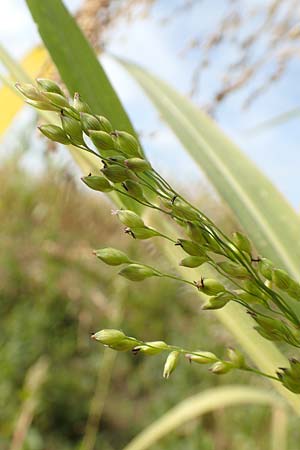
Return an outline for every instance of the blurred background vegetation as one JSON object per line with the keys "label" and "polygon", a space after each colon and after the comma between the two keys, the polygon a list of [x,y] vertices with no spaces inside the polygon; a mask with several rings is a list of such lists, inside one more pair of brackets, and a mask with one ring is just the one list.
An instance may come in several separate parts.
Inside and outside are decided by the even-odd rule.
{"label": "blurred background vegetation", "polygon": [[[163,357],[145,358],[128,354],[116,354],[90,341],[89,337],[92,332],[108,327],[123,327],[127,334],[150,340],[162,339],[188,348],[197,346],[221,355],[225,346],[235,345],[235,341],[213,314],[206,313],[203,321],[198,298],[191,290],[164,279],[158,283],[148,280],[137,286],[116,278],[116,272],[100,264],[91,253],[94,248],[108,246],[120,248],[150,263],[159,260],[162,268],[167,263],[159,248],[150,241],[134,245],[111,214],[112,204],[105,196],[92,194],[79,183],[78,171],[68,158],[61,162],[61,152],[41,139],[37,142],[32,140],[36,123],[21,120],[6,135],[5,145],[10,148],[1,159],[0,237],[1,241],[0,266],[1,287],[0,296],[0,450],[72,450],[120,450],[144,428],[183,399],[217,385],[249,384],[269,389],[268,382],[246,374],[231,373],[224,377],[213,377],[205,367],[183,364],[168,381],[162,379]],[[205,41],[193,35],[178,49],[185,58],[197,58],[188,91],[199,104],[216,116],[222,108],[222,102],[250,83],[251,89],[245,92],[243,106],[249,106],[285,75],[287,65],[295,56],[294,41],[298,35],[292,1],[286,1],[279,23],[276,18],[280,2],[272,2],[273,7],[265,9],[266,21],[239,48],[239,55],[224,64],[224,71],[232,70],[233,79],[225,79],[204,99],[199,93],[199,73],[203,75],[213,61],[213,52],[226,38],[232,46],[234,31],[243,29],[248,12],[239,13],[240,2],[226,2],[225,16],[220,17],[218,33],[207,34]],[[234,450],[267,449],[266,430],[278,425],[269,407],[246,405],[212,412],[181,427],[152,448],[156,450]],[[127,2],[85,0],[76,16],[90,42],[100,51],[113,42],[113,33],[121,25],[144,20],[161,1]],[[193,194],[195,202],[228,233],[238,228],[237,221],[210,187],[199,182],[191,186],[182,184],[179,188]],[[186,1],[171,9],[161,21],[164,25],[171,24],[177,14],[192,14],[195,3]],[[298,450],[300,435],[297,417],[289,420],[287,449]],[[273,71],[256,86],[251,83],[266,64],[266,52],[275,63]],[[251,56],[266,36],[271,36],[269,44],[256,62]],[[42,162],[40,169],[31,171],[30,166],[38,151]],[[275,45],[275,36],[280,40],[281,46]]]}

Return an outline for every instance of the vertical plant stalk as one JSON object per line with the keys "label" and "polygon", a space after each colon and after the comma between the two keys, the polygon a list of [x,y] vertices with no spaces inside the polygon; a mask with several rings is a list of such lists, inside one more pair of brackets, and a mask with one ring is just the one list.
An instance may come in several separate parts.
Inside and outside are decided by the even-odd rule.
{"label": "vertical plant stalk", "polygon": [[107,395],[110,387],[111,377],[114,365],[117,355],[117,353],[107,347],[102,354],[102,359],[97,378],[94,394],[91,400],[89,414],[84,435],[79,450],[93,450],[95,446],[99,426],[103,412]]}
{"label": "vertical plant stalk", "polygon": [[30,83],[32,81],[31,80],[30,76],[26,74],[21,67],[17,64],[16,65],[14,60],[2,45],[0,43],[0,59],[3,64],[7,69],[11,77],[13,78],[21,81]]}
{"label": "vertical plant stalk", "polygon": [[286,410],[279,406],[274,406],[272,414],[271,435],[271,450],[288,450],[288,416]]}
{"label": "vertical plant stalk", "polygon": [[48,361],[45,357],[41,357],[28,371],[25,382],[24,390],[28,394],[21,407],[19,416],[16,423],[10,447],[10,450],[21,450],[23,447],[25,439],[32,422],[36,408],[37,408],[39,399],[39,390],[46,378],[49,365]]}
{"label": "vertical plant stalk", "polygon": [[[94,450],[99,426],[105,405],[105,403],[110,387],[112,373],[115,362],[117,356],[117,352],[115,352],[109,348],[106,348],[102,354],[101,362],[99,369],[94,393],[90,403],[90,408],[85,430],[85,432],[79,450]],[[123,315],[122,304],[127,291],[126,286],[122,279],[115,282],[114,305],[114,313],[110,323],[114,327],[119,327],[121,324]]]}

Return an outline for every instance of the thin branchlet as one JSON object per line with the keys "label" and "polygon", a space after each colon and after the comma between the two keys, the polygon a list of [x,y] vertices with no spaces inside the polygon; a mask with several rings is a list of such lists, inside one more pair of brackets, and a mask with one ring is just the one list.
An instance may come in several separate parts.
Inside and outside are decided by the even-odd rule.
{"label": "thin branchlet", "polygon": [[211,352],[196,350],[191,350],[177,346],[168,344],[163,341],[152,341],[148,342],[129,336],[118,330],[102,330],[90,336],[95,340],[112,349],[118,351],[130,351],[134,354],[154,355],[165,352],[169,353],[175,351],[184,356],[188,361],[204,365],[213,365],[209,368],[215,373],[219,372],[212,370],[216,364],[222,363],[227,369],[226,373],[233,370],[240,370],[254,373],[273,380],[280,382],[280,378],[258,370],[248,365],[240,352],[231,348],[227,348],[228,356],[227,360],[220,358]]}

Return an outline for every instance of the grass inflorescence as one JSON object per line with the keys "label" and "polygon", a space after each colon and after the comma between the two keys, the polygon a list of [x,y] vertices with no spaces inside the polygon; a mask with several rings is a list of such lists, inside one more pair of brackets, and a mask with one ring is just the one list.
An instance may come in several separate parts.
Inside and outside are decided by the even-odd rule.
{"label": "grass inflorescence", "polygon": [[[81,179],[91,189],[105,193],[116,192],[121,198],[126,197],[145,208],[155,209],[160,215],[173,219],[181,229],[184,236],[170,236],[164,229],[160,230],[148,226],[136,211],[124,208],[114,212],[125,228],[125,233],[138,240],[161,238],[182,249],[183,257],[179,262],[180,266],[196,269],[207,263],[214,271],[217,278],[206,278],[200,274],[196,280],[184,278],[171,269],[168,273],[143,262],[133,261],[124,253],[112,248],[103,248],[95,251],[96,256],[106,264],[122,267],[118,274],[132,281],[141,281],[153,277],[169,278],[190,286],[209,297],[201,308],[208,310],[220,309],[230,302],[235,302],[243,306],[256,322],[255,330],[267,340],[284,342],[295,348],[300,348],[300,321],[287,300],[287,296],[296,301],[300,301],[300,284],[285,271],[277,267],[268,259],[256,254],[250,241],[244,234],[237,232],[230,238],[211,220],[173,188],[146,160],[136,137],[124,131],[115,130],[107,118],[94,114],[89,106],[76,93],[71,103],[58,85],[51,80],[39,79],[36,85],[16,85],[29,104],[38,109],[54,111],[59,115],[61,125],[45,124],[38,128],[50,140],[66,145],[70,144],[99,158],[99,174],[89,174]],[[177,365],[182,353],[191,361],[212,364],[212,373],[223,374],[235,369],[250,371],[277,380],[293,392],[300,393],[300,362],[292,358],[289,368],[279,369],[276,377],[259,371],[247,365],[243,356],[235,350],[228,350],[229,360],[221,360],[214,355],[210,358],[207,352],[199,353],[168,345],[162,341],[148,343],[129,337],[119,330],[109,330],[111,340],[107,341],[103,338],[109,331],[103,330],[93,335],[95,339],[116,350],[123,351],[130,350],[136,353],[155,354],[165,350],[169,353],[163,374],[167,379]]]}

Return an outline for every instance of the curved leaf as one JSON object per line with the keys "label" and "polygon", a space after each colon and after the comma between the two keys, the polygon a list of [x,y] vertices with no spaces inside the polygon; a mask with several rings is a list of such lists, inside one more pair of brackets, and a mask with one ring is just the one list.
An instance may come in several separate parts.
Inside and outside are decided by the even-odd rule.
{"label": "curved leaf", "polygon": [[[210,117],[196,107],[191,101],[180,94],[166,83],[135,64],[129,63],[121,60],[121,63],[143,88],[163,118],[181,142],[186,150],[204,171],[220,195],[231,208],[260,253],[268,257],[280,266],[286,268],[295,278],[300,279],[300,219],[294,210],[269,180],[240,150],[220,129]],[[291,301],[290,305],[300,315],[300,302]]]}
{"label": "curved leaf", "polygon": [[[42,69],[48,54],[43,48],[39,47],[36,48],[27,54],[21,62],[21,67],[18,67],[13,60],[0,44],[0,59],[9,71],[14,80],[17,81],[27,82],[31,77],[33,78],[37,77]],[[4,85],[0,90],[0,103],[2,112],[0,116],[0,135],[2,135],[10,125],[15,116],[24,106],[24,102],[18,94],[18,93],[15,89],[11,89],[11,86]]]}
{"label": "curved leaf", "polygon": [[167,435],[176,430],[185,423],[211,411],[233,405],[250,404],[264,404],[272,406],[279,405],[278,399],[273,395],[266,391],[240,386],[228,386],[209,389],[198,394],[188,398],[177,405],[145,429],[130,442],[123,450],[145,450]]}

